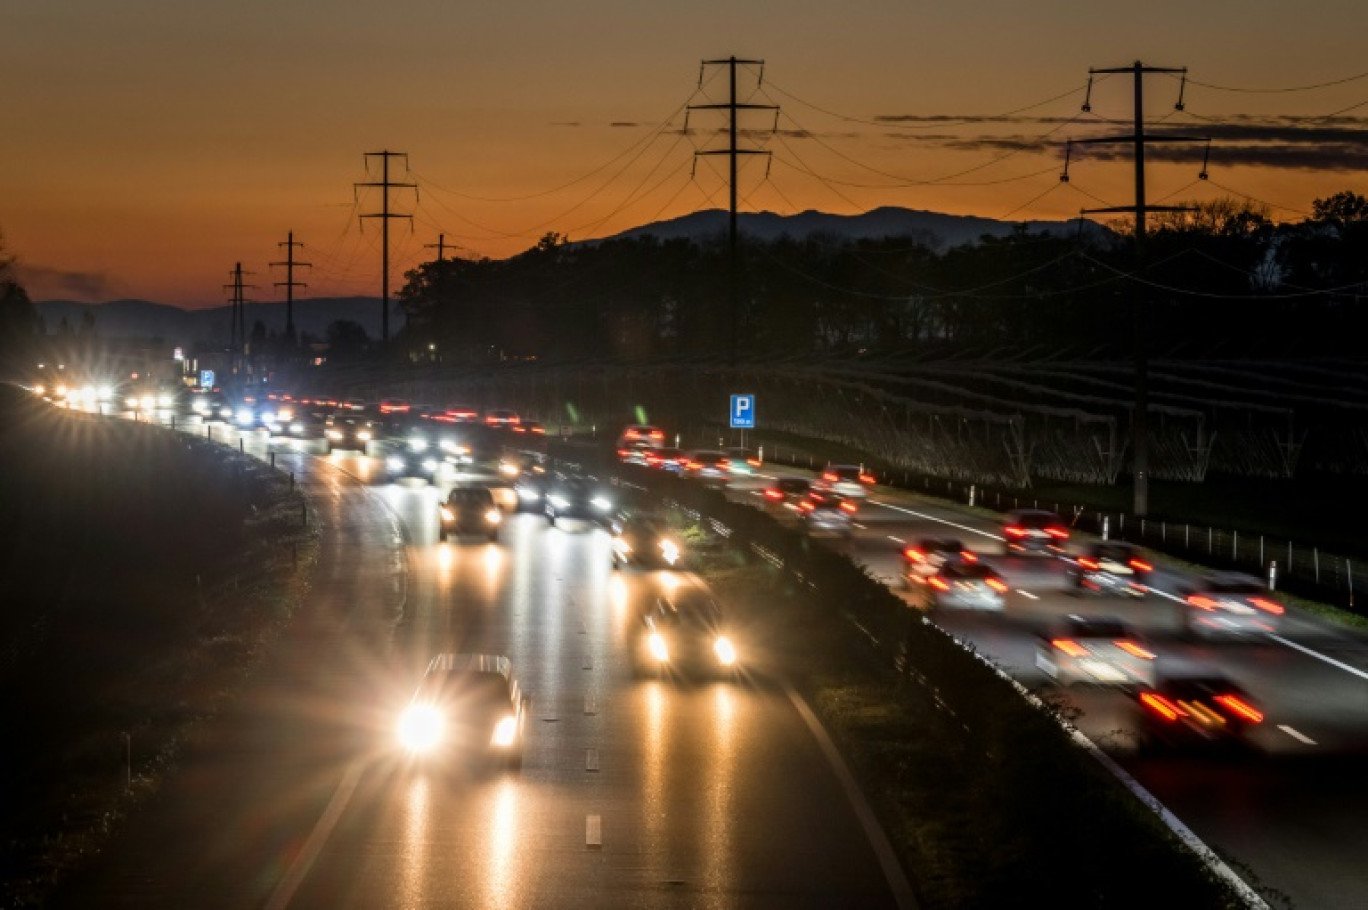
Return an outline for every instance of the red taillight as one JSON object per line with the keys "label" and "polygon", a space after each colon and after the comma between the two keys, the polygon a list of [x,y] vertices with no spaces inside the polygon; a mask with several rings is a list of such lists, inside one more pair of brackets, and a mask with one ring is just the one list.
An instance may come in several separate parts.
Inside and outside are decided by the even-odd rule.
{"label": "red taillight", "polygon": [[1156,655],[1133,642],[1128,640],[1118,640],[1113,643],[1120,649],[1138,658],[1146,660],[1154,660]]}
{"label": "red taillight", "polygon": [[649,433],[650,438],[654,440],[663,440],[663,431],[659,430],[654,430]]}
{"label": "red taillight", "polygon": [[1007,526],[1004,528],[1004,532],[1007,536],[1014,537],[1024,537],[1027,532],[1025,528],[1018,526]]}
{"label": "red taillight", "polygon": [[700,469],[702,466],[701,462],[695,461],[688,461],[686,464],[687,467],[691,469]]}
{"label": "red taillight", "polygon": [[801,511],[811,511],[815,509],[815,504],[809,500],[805,500],[798,505]]}
{"label": "red taillight", "polygon": [[625,457],[630,454],[630,449],[618,449],[617,454],[621,457]]}
{"label": "red taillight", "polygon": [[1044,529],[1050,537],[1061,540],[1069,538],[1069,532],[1066,528],[1055,526]]}
{"label": "red taillight", "polygon": [[765,489],[764,494],[765,498],[777,501],[785,499],[785,495],[781,490],[775,489]]}
{"label": "red taillight", "polygon": [[1051,642],[1053,647],[1074,658],[1083,657],[1088,653],[1087,649],[1070,639],[1056,639]]}
{"label": "red taillight", "polygon": [[1251,723],[1261,723],[1264,719],[1264,714],[1234,695],[1221,695],[1215,697],[1215,701],[1243,719]]}
{"label": "red taillight", "polygon": [[1137,571],[1148,572],[1153,570],[1152,564],[1139,559],[1132,559],[1129,563],[1130,566]]}
{"label": "red taillight", "polygon": [[835,483],[838,479],[836,474],[832,472],[824,472],[822,475],[822,479],[827,482]]}
{"label": "red taillight", "polygon": [[1217,603],[1212,598],[1201,595],[1194,594],[1188,596],[1187,601],[1189,605],[1205,610],[1212,611],[1216,609]]}
{"label": "red taillight", "polygon": [[904,548],[903,555],[908,561],[915,562],[919,562],[924,560],[924,554],[920,551],[912,547]]}
{"label": "red taillight", "polygon": [[839,508],[843,511],[852,514],[856,513],[857,507],[855,503],[848,501],[844,501],[840,503]]}
{"label": "red taillight", "polygon": [[761,461],[757,458],[749,458],[745,461],[753,467],[759,467],[762,465]]}
{"label": "red taillight", "polygon": [[928,583],[939,590],[944,591],[949,591],[950,587],[948,583],[942,578],[933,576],[928,579]]}
{"label": "red taillight", "polygon": [[547,432],[544,427],[538,426],[531,429],[534,434],[539,434],[543,435]]}
{"label": "red taillight", "polygon": [[959,554],[962,560],[967,563],[976,563],[979,559],[978,555],[972,551],[968,550],[964,550]]}
{"label": "red taillight", "polygon": [[875,483],[875,476],[868,474],[862,472],[859,476],[860,482],[871,485]]}
{"label": "red taillight", "polygon": [[989,578],[984,581],[990,588],[1000,594],[1006,594],[1008,590],[1007,586],[1002,580],[995,578]]}
{"label": "red taillight", "polygon": [[1185,711],[1166,698],[1154,692],[1145,692],[1140,697],[1140,702],[1168,721],[1175,721],[1180,717],[1186,715]]}
{"label": "red taillight", "polygon": [[1259,597],[1250,597],[1250,603],[1258,608],[1275,615],[1282,615],[1285,611],[1283,606],[1275,602]]}
{"label": "red taillight", "polygon": [[516,425],[512,427],[514,432],[521,433],[525,433],[526,429],[521,426]]}
{"label": "red taillight", "polygon": [[1099,567],[1099,563],[1095,560],[1085,557],[1080,557],[1078,560],[1078,564],[1082,567],[1091,570],[1097,570]]}

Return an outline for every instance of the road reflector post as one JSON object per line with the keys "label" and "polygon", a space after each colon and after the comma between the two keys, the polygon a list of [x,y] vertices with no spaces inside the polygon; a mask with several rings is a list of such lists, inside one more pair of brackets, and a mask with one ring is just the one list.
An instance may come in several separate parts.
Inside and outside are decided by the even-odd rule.
{"label": "road reflector post", "polygon": [[971,484],[969,490],[968,506],[975,507],[976,493],[976,485]]}
{"label": "road reflector post", "polygon": [[1277,576],[1277,560],[1273,560],[1269,562],[1268,577],[1268,588],[1271,592],[1276,590]]}
{"label": "road reflector post", "polygon": [[245,438],[241,437],[239,438],[240,450],[240,454],[245,454]]}
{"label": "road reflector post", "polygon": [[1102,530],[1101,536],[1104,541],[1109,539],[1109,515],[1103,515]]}
{"label": "road reflector post", "polygon": [[269,462],[272,468],[275,468],[276,464],[276,454],[273,450],[269,454]]}

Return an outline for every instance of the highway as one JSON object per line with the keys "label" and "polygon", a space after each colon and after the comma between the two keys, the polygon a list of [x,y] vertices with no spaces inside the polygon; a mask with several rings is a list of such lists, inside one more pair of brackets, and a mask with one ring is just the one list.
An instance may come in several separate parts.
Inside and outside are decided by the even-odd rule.
{"label": "highway", "polygon": [[[671,586],[698,583],[674,572],[612,571],[606,532],[592,527],[551,527],[537,514],[511,515],[499,543],[437,542],[437,489],[420,482],[378,483],[378,460],[352,454],[281,454],[276,464],[293,472],[312,500],[322,540],[312,594],[282,644],[231,711],[207,729],[158,801],[132,821],[111,849],[60,891],[51,906],[167,908],[577,907],[904,908],[913,906],[910,889],[849,778],[782,679],[782,666],[750,665],[740,680],[638,678],[630,661],[636,605]],[[431,656],[444,650],[507,654],[532,701],[522,771],[486,771],[462,765],[414,768],[396,747],[393,722]],[[264,455],[264,438],[245,434],[245,450]],[[229,442],[237,432],[215,427]]]}
{"label": "highway", "polygon": [[[903,591],[901,548],[921,536],[957,536],[1000,571],[1010,585],[1005,615],[949,610],[937,611],[932,620],[971,645],[1028,688],[1056,697],[1077,711],[1077,728],[1109,753],[1237,870],[1251,870],[1258,881],[1285,894],[1295,907],[1356,908],[1368,901],[1368,867],[1362,862],[1368,789],[1363,783],[1363,763],[1368,754],[1368,638],[1292,610],[1276,634],[1241,640],[1188,641],[1179,636],[1179,603],[1171,594],[1184,573],[1159,564],[1152,582],[1157,590],[1144,599],[1071,594],[1065,589],[1064,562],[1048,557],[1002,555],[998,524],[980,511],[881,489],[861,507],[850,543],[830,537],[830,545],[843,549],[896,591]],[[1034,664],[1036,633],[1050,621],[1071,614],[1121,617],[1147,635],[1159,654],[1159,672],[1179,674],[1214,667],[1246,688],[1268,715],[1252,736],[1253,749],[1247,752],[1135,754],[1136,705],[1117,689],[1099,686],[1056,687]],[[731,499],[759,505],[761,479],[730,488]],[[810,476],[809,472],[777,468],[766,475]]]}

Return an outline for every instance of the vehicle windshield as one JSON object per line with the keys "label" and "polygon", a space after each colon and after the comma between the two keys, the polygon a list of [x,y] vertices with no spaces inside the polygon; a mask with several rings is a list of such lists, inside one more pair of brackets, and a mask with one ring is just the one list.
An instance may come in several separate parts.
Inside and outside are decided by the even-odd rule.
{"label": "vehicle windshield", "polygon": [[489,490],[481,488],[475,489],[463,489],[457,488],[451,490],[448,499],[448,504],[455,506],[493,506],[492,494]]}

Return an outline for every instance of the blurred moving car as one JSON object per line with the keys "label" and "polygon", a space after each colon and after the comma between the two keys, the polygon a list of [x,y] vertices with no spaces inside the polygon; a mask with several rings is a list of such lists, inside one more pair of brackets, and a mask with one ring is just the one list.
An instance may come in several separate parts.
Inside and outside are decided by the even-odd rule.
{"label": "blurred moving car", "polygon": [[497,428],[510,429],[520,424],[521,420],[517,412],[510,409],[490,409],[485,416],[485,425]]}
{"label": "blurred moving car", "polygon": [[659,672],[669,670],[685,673],[704,675],[733,672],[738,668],[739,657],[736,645],[729,634],[720,605],[702,588],[682,588],[671,596],[658,598],[655,603],[642,614],[638,644],[637,667]]}
{"label": "blurred moving car", "polygon": [[461,758],[474,761],[494,761],[514,768],[522,766],[528,700],[522,692],[506,655],[444,653],[433,656],[419,685],[399,719],[396,732],[400,744],[411,758],[440,761]]}
{"label": "blurred moving car", "polygon": [[363,417],[342,410],[326,418],[325,434],[332,450],[343,449],[365,452],[367,444],[378,437],[380,433],[372,421]]}
{"label": "blurred moving car", "polygon": [[1156,676],[1156,654],[1142,638],[1119,619],[1111,617],[1087,617],[1068,615],[1059,625],[1042,636],[1037,644],[1035,663],[1039,669],[1059,684],[1065,686],[1080,682],[1108,685],[1154,685]]}
{"label": "blurred moving car", "polygon": [[977,554],[965,547],[959,539],[950,537],[923,536],[917,539],[903,548],[902,553],[904,561],[904,583],[909,588],[923,582],[928,577],[937,573],[943,565],[951,561],[977,562],[978,558]]}
{"label": "blurred moving car", "polygon": [[617,453],[620,464],[649,465],[648,455],[653,449],[649,442],[637,441],[617,447]]}
{"label": "blurred moving car", "polygon": [[621,566],[637,566],[645,568],[675,568],[683,557],[678,536],[671,531],[663,514],[651,511],[635,510],[628,512],[621,512],[612,519],[610,526],[612,537],[612,564],[615,569]]}
{"label": "blurred moving car", "polygon": [[519,433],[536,436],[546,436],[546,431],[544,425],[537,421],[531,420],[523,420],[511,427],[514,432]]}
{"label": "blurred moving car", "polygon": [[1106,595],[1115,594],[1142,598],[1148,593],[1147,580],[1153,569],[1152,559],[1134,545],[1124,541],[1099,541],[1087,545],[1066,570],[1066,576],[1076,591],[1089,591]]}
{"label": "blurred moving car", "polygon": [[752,476],[758,472],[761,466],[761,461],[755,451],[742,447],[727,447],[723,451],[727,459],[729,473],[734,477]]}
{"label": "blurred moving car", "polygon": [[1016,509],[1005,514],[1002,525],[1002,531],[1004,552],[1008,554],[1031,554],[1064,555],[1064,546],[1070,535],[1069,531],[1063,520],[1054,512],[1038,509]]}
{"label": "blurred moving car", "polygon": [[1257,578],[1237,572],[1217,572],[1188,580],[1178,587],[1178,595],[1183,598],[1182,626],[1187,634],[1194,637],[1209,637],[1226,634],[1276,632],[1286,609],[1281,604],[1273,600],[1266,588]]}
{"label": "blurred moving car", "polygon": [[808,479],[799,477],[777,477],[766,486],[762,493],[766,509],[772,512],[778,512],[784,510],[798,510],[800,503],[811,494],[811,483]]}
{"label": "blurred moving car", "polygon": [[1139,748],[1198,746],[1247,745],[1246,736],[1265,720],[1265,713],[1247,692],[1223,675],[1212,673],[1199,675],[1160,678],[1154,685],[1139,689],[1135,696],[1139,711]]}
{"label": "blurred moving car", "polygon": [[616,448],[620,449],[639,444],[649,448],[664,445],[664,431],[657,426],[645,424],[633,424],[625,427],[616,442]]}
{"label": "blurred moving car", "polygon": [[517,510],[544,511],[545,496],[552,479],[545,466],[539,462],[525,465],[513,482],[513,488],[517,496]]}
{"label": "blurred moving car", "polygon": [[446,500],[439,508],[439,540],[446,541],[451,535],[479,535],[487,537],[489,541],[497,541],[502,520],[502,513],[495,503],[493,494],[489,488],[480,486],[458,486],[451,489]]}
{"label": "blurred moving car", "polygon": [[550,524],[555,525],[558,520],[566,518],[607,526],[611,518],[613,507],[613,501],[600,485],[586,478],[578,477],[565,477],[558,479],[548,486],[544,501],[544,511]]}
{"label": "blurred moving car", "polygon": [[681,475],[686,457],[681,449],[674,447],[656,447],[645,450],[646,465],[651,468]]}
{"label": "blurred moving car", "polygon": [[921,578],[916,590],[920,605],[927,609],[955,608],[1004,612],[1006,607],[1007,584],[996,571],[980,562],[947,561],[934,573]]}
{"label": "blurred moving car", "polygon": [[683,468],[682,476],[708,483],[725,483],[730,475],[727,456],[721,450],[696,450],[688,453]]}
{"label": "blurred moving car", "polygon": [[858,509],[857,502],[835,494],[813,491],[797,504],[798,516],[808,534],[824,534],[833,533],[848,540],[853,534],[852,526],[853,518]]}
{"label": "blurred moving car", "polygon": [[868,488],[874,485],[875,479],[873,475],[867,472],[859,465],[838,464],[828,465],[814,483],[814,489],[830,491],[849,498],[865,498],[868,494]]}

